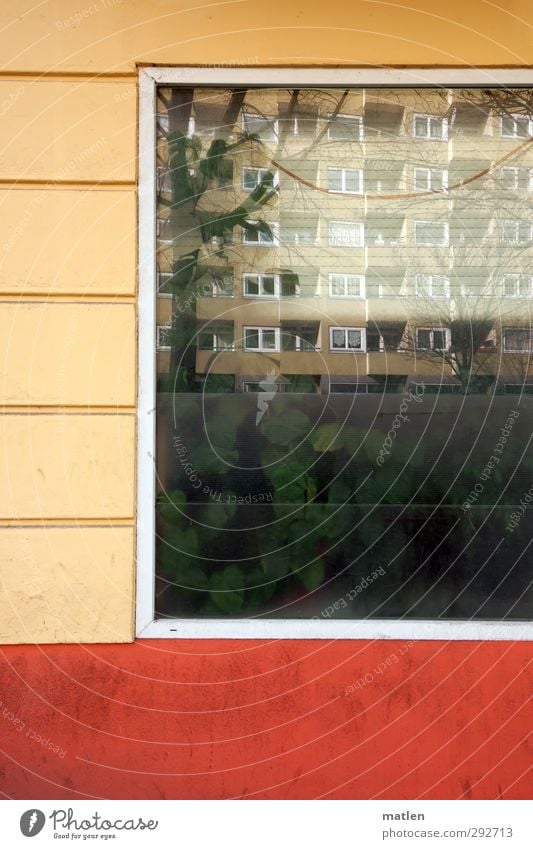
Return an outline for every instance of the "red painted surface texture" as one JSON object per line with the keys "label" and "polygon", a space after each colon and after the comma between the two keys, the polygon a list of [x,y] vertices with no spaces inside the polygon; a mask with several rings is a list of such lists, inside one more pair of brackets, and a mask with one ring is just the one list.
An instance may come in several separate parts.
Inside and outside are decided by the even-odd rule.
{"label": "red painted surface texture", "polygon": [[2,649],[0,727],[2,755],[0,786],[6,796],[16,798],[334,798],[515,799],[532,797],[532,772],[530,643],[419,642],[405,648],[403,642],[251,641],[162,641],[116,646],[21,646]]}

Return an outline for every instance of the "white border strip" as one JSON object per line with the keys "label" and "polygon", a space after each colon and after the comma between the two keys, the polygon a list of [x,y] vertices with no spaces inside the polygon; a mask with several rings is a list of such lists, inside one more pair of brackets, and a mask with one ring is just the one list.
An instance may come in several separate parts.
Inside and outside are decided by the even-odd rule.
{"label": "white border strip", "polygon": [[382,68],[360,68],[318,69],[253,67],[249,68],[211,67],[167,67],[163,68],[149,68],[141,70],[141,77],[146,76],[156,84],[173,84],[225,86],[232,85],[287,87],[325,87],[329,86],[356,87],[419,87],[424,86],[448,88],[454,87],[495,86],[513,87],[533,85],[533,69],[474,68],[432,69],[416,68],[404,69]]}
{"label": "white border strip", "polygon": [[147,73],[141,73],[139,83],[139,187],[138,191],[139,225],[138,359],[137,486],[137,532],[136,633],[142,632],[154,622],[155,590],[155,447],[156,345],[156,297],[157,289],[156,266],[156,180],[155,176],[156,114],[156,88],[153,80]]}
{"label": "white border strip", "polygon": [[139,354],[137,488],[137,596],[136,635],[145,638],[303,639],[365,639],[488,640],[533,640],[533,622],[502,621],[401,620],[245,619],[194,619],[158,620],[154,619],[155,567],[155,428],[156,378],[155,346],[156,308],[156,170],[155,155],[156,133],[156,86],[161,84],[270,86],[275,87],[379,86],[414,87],[533,86],[533,69],[376,69],[204,68],[185,67],[181,68],[149,68],[140,71],[139,100],[139,321],[138,336]]}
{"label": "white border strip", "polygon": [[389,640],[412,639],[437,640],[533,640],[532,623],[516,622],[429,620],[377,620],[271,619],[190,619],[160,620],[154,621],[139,633],[138,637],[151,638],[295,639],[351,639],[366,640],[370,639]]}

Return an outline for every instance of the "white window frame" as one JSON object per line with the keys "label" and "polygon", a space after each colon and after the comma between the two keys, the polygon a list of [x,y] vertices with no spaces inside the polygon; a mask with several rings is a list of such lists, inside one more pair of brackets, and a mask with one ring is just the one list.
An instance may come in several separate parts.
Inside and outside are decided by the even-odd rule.
{"label": "white window frame", "polygon": [[[517,219],[509,219],[502,222],[502,232],[503,240],[506,244],[513,245],[525,245],[530,243],[533,239],[533,223]],[[515,230],[515,238],[509,240],[505,234],[505,227],[511,225],[512,225]],[[520,239],[520,225],[525,225],[529,227],[529,237],[525,239]]]}
{"label": "white window frame", "polygon": [[[363,195],[363,170],[356,168],[348,168],[333,166],[327,168],[328,192],[332,194],[338,194]],[[329,180],[331,171],[340,173],[342,186],[341,189],[333,189],[329,188]],[[358,182],[359,188],[356,190],[346,189],[347,178],[347,174],[356,174],[358,178]]]}
{"label": "white window frame", "polygon": [[516,621],[397,620],[337,620],[324,617],[313,619],[155,619],[155,510],[156,488],[154,458],[155,454],[156,344],[156,239],[155,228],[156,206],[156,85],[223,86],[267,85],[272,88],[290,86],[317,88],[380,86],[385,88],[440,87],[494,87],[533,86],[532,69],[494,68],[433,69],[423,68],[348,68],[338,69],[264,68],[152,67],[139,70],[139,238],[138,353],[139,375],[138,395],[137,530],[136,635],[143,638],[312,639],[341,639],[510,640],[532,640],[533,623]]}
{"label": "white window frame", "polygon": [[327,115],[328,126],[327,129],[327,134],[328,140],[335,142],[336,141],[343,141],[347,139],[337,138],[331,135],[331,129],[337,119],[339,119],[340,123],[351,124],[358,127],[359,131],[354,141],[362,142],[364,139],[364,127],[363,116],[351,114],[339,113],[334,118],[332,114]]}
{"label": "white window frame", "polygon": [[[444,300],[450,297],[450,279],[444,275],[436,274],[429,274],[417,273],[415,277],[415,295],[419,298],[427,297],[434,299]],[[434,294],[433,289],[436,282],[444,282],[445,295]],[[426,279],[428,286],[428,293],[420,292],[422,279]]]}
{"label": "white window frame", "polygon": [[[444,221],[414,220],[414,244],[418,247],[445,247],[449,245],[449,223]],[[435,226],[440,224],[444,229],[444,240],[436,241],[429,241],[419,242],[417,236],[417,228],[420,226]]]}
{"label": "white window frame", "polygon": [[242,128],[243,132],[247,132],[246,125],[246,118],[267,122],[271,125],[272,131],[272,137],[264,139],[260,138],[261,142],[275,142],[279,136],[279,128],[278,119],[269,120],[260,115],[253,113],[242,113]]}
{"label": "white window frame", "polygon": [[[450,349],[451,343],[451,332],[449,328],[443,327],[431,327],[417,326],[415,329],[415,351],[428,351],[438,353],[446,352]],[[418,337],[419,331],[430,332],[430,347],[428,348],[419,346],[418,341]],[[444,333],[445,335],[445,348],[434,348],[434,336],[435,332]]]}
{"label": "white window frame", "polygon": [[[504,326],[502,329],[502,349],[503,353],[512,353],[524,355],[533,353],[533,330],[527,326]],[[525,332],[525,333],[529,332],[530,340],[530,347],[526,349],[507,348],[506,343],[506,331],[516,332],[515,331]]]}
{"label": "white window frame", "polygon": [[[418,192],[432,191],[439,192],[444,194],[447,190],[448,184],[448,171],[444,168],[431,168],[423,166],[415,166],[413,170],[413,185],[414,191]],[[423,172],[427,178],[427,185],[423,188],[419,188],[417,185],[417,172]],[[432,176],[437,173],[442,174],[441,187],[436,189],[433,188],[434,177]]]}
{"label": "white window frame", "polygon": [[[422,113],[413,113],[413,131],[412,135],[414,139],[425,141],[438,142],[448,140],[448,119],[444,116]],[[441,122],[442,132],[440,137],[432,137],[430,128],[432,120],[437,120]],[[427,132],[423,135],[416,135],[416,121],[424,118],[426,121]]]}
{"label": "white window frame", "polygon": [[[335,325],[329,327],[329,353],[352,354],[366,354],[366,328],[354,326],[343,326]],[[358,349],[353,349],[348,347],[340,348],[333,348],[333,334],[337,331],[344,331],[347,335],[349,331],[356,331],[361,333],[361,347]]]}
{"label": "white window frame", "polygon": [[[242,274],[242,293],[244,298],[259,299],[268,299],[272,300],[279,299],[280,295],[280,276],[277,274],[271,274],[264,272],[247,272]],[[246,292],[246,287],[247,279],[253,277],[257,278],[259,287],[259,294],[250,294]],[[274,294],[261,294],[261,289],[263,281],[266,277],[274,279]]]}
{"label": "white window frame", "polygon": [[[362,274],[358,274],[338,272],[330,272],[328,276],[328,292],[330,298],[341,299],[346,299],[363,300],[365,297],[365,276]],[[342,282],[344,286],[344,294],[339,295],[333,294],[333,278],[343,278]],[[357,280],[359,284],[360,295],[351,295],[346,292],[348,284],[351,280]]]}
{"label": "white window frame", "polygon": [[[197,351],[212,351],[216,352],[231,351],[235,351],[235,344],[233,339],[229,344],[223,343],[223,338],[219,333],[217,327],[216,322],[214,322],[210,330],[210,323],[200,329],[197,333],[196,340],[197,338]],[[208,347],[200,346],[200,335],[205,332],[205,333],[210,333],[213,337],[213,345]]]}
{"label": "white window frame", "polygon": [[[281,327],[269,326],[245,325],[242,330],[242,346],[244,352],[255,353],[280,353],[281,349],[280,345],[281,339]],[[246,331],[250,331],[248,330],[258,331],[259,337],[259,346],[256,348],[250,348],[246,346]],[[272,332],[273,330],[275,334],[275,348],[265,347],[262,342],[264,332]]]}
{"label": "white window frame", "polygon": [[[267,240],[266,234],[261,231],[258,231],[258,241],[250,241],[246,239],[246,226],[243,224],[242,231],[242,244],[246,246],[267,248],[270,247],[274,247],[279,245],[279,226],[278,222],[273,222],[267,221],[266,223],[270,226],[272,233],[272,240]],[[249,219],[250,223],[257,223],[255,220]]]}
{"label": "white window frame", "polygon": [[[359,221],[333,220],[328,221],[328,245],[331,247],[337,247],[351,249],[359,249],[363,248],[365,243],[364,234],[364,223]],[[359,234],[359,241],[353,244],[338,243],[332,240],[332,228],[337,225],[347,228],[348,227],[354,227]]]}
{"label": "white window frame", "polygon": [[[528,274],[516,273],[511,272],[504,275],[502,285],[502,293],[505,298],[526,299],[531,297],[533,286],[533,275]],[[529,294],[524,295],[520,294],[520,278],[527,278],[529,282]],[[515,290],[513,294],[508,294],[506,291],[507,283],[510,279],[514,279],[514,288]]]}
{"label": "white window frame", "polygon": [[[533,119],[529,116],[517,114],[513,114],[509,115],[500,115],[500,134],[502,138],[514,139],[527,138],[527,136],[520,136],[517,132],[517,120],[528,120],[528,135],[531,136],[533,131]],[[514,133],[508,133],[504,132],[503,124],[506,119],[513,119],[514,123],[513,127]]]}
{"label": "white window frame", "polygon": [[[504,191],[513,191],[515,192],[519,190],[519,173],[521,169],[515,166],[503,166],[500,171],[501,179],[501,186]],[[504,175],[508,174],[512,172],[514,179],[514,185],[510,187],[504,184]]]}
{"label": "white window frame", "polygon": [[[264,178],[260,176],[261,174],[265,175],[272,172],[273,178],[273,187],[277,186],[279,181],[278,172],[274,169],[249,166],[242,166],[242,190],[247,193],[251,193],[254,191]],[[244,178],[245,172],[254,172],[259,176],[253,189],[246,187]]]}

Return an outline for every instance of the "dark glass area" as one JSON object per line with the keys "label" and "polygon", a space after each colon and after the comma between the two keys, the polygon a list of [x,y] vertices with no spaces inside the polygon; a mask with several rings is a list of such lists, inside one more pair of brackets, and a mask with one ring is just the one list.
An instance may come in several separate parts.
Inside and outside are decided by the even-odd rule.
{"label": "dark glass area", "polygon": [[[376,618],[527,619],[531,609],[531,534],[524,498],[533,490],[533,457],[528,453],[532,402],[525,398],[519,407],[505,397],[443,395],[439,397],[385,395],[321,396],[278,394],[270,401],[267,412],[256,425],[260,393],[229,396],[160,395],[158,403],[160,430],[159,455],[165,458],[164,490],[158,498],[157,583],[157,615],[166,617],[229,616]],[[393,430],[402,402],[409,405],[405,421]]]}

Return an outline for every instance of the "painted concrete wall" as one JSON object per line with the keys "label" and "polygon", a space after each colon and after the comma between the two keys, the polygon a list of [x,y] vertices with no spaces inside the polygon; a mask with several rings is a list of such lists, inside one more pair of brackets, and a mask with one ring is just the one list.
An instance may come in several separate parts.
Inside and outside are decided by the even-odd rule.
{"label": "painted concrete wall", "polygon": [[[525,669],[526,647],[500,643],[418,643],[406,650],[397,642],[195,642],[141,641],[129,646],[76,646],[8,647],[2,651],[1,662],[5,687],[0,708],[1,790],[14,798],[289,798],[486,799],[531,797],[530,676]],[[360,676],[369,683],[355,687]],[[388,670],[380,675],[376,671],[380,664]]]}
{"label": "painted concrete wall", "polygon": [[[531,651],[526,644],[416,643],[403,655],[395,643],[136,643],[127,647],[89,644],[133,639],[136,278],[136,68],[138,64],[317,64],[532,65],[531,15],[529,0],[495,3],[453,0],[443,5],[424,0],[382,3],[359,0],[255,3],[249,0],[221,3],[174,0],[50,0],[41,4],[19,0],[0,9],[0,233],[0,363],[2,371],[0,526],[0,641],[41,644],[3,650],[0,719],[3,794],[18,797],[220,797],[254,795],[282,798],[327,795],[335,797],[526,797],[530,751],[526,708],[530,685],[525,669]],[[385,675],[373,673],[391,654],[399,654]],[[349,690],[366,673],[373,675],[373,683]],[[46,646],[56,642],[83,643],[76,646]]]}

